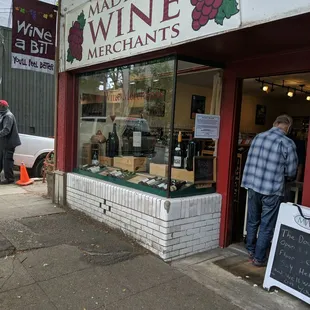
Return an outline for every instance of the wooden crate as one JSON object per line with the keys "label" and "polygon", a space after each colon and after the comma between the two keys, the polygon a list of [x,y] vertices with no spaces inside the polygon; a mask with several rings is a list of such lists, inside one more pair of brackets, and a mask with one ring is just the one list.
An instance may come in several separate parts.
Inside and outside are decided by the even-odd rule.
{"label": "wooden crate", "polygon": [[82,149],[82,164],[85,165],[91,165],[92,161],[92,145],[89,143],[84,143]]}
{"label": "wooden crate", "polygon": [[150,166],[150,174],[153,175],[163,177],[167,177],[168,175],[168,165],[162,164],[157,164],[151,163]]}
{"label": "wooden crate", "polygon": [[113,166],[113,158],[102,156],[100,156],[99,159],[100,164],[107,166]]}
{"label": "wooden crate", "polygon": [[147,157],[137,157],[127,156],[125,157],[115,157],[113,166],[120,169],[127,170],[131,172],[145,172],[146,170]]}
{"label": "wooden crate", "polygon": [[185,169],[182,169],[172,168],[172,179],[180,180],[190,182],[194,182],[194,171],[189,171]]}

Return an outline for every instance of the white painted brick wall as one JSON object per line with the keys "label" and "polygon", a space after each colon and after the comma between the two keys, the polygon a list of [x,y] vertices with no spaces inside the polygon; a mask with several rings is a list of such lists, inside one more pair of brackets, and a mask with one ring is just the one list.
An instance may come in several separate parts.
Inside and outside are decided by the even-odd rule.
{"label": "white painted brick wall", "polygon": [[165,260],[173,260],[215,248],[219,246],[219,234],[221,211],[221,195],[215,194],[174,199],[167,199],[132,189],[127,188],[110,183],[72,173],[67,175],[67,205],[73,209],[83,212],[101,222],[105,223],[111,227],[120,229],[126,234],[134,238],[142,245]]}

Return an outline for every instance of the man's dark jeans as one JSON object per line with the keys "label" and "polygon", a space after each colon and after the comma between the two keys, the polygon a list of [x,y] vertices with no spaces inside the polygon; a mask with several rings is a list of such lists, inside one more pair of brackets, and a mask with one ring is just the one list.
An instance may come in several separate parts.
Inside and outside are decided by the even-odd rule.
{"label": "man's dark jeans", "polygon": [[0,150],[0,174],[3,169],[4,171],[4,175],[6,180],[10,182],[12,182],[15,180],[14,176],[14,172],[13,170],[14,166],[14,162],[13,155],[14,157],[15,148],[11,149],[8,149]]}
{"label": "man's dark jeans", "polygon": [[[249,253],[251,253],[258,262],[265,262],[267,258],[267,251],[270,247],[270,243],[272,239],[280,205],[284,198],[279,196],[274,195],[266,196],[249,189],[248,192],[248,207],[247,230],[247,249]],[[258,227],[259,229],[259,234],[257,239],[257,237]]]}

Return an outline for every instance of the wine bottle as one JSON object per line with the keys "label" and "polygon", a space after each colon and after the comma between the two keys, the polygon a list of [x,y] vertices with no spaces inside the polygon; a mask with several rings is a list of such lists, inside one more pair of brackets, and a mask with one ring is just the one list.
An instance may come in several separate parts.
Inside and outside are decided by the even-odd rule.
{"label": "wine bottle", "polygon": [[106,156],[109,157],[110,157],[110,146],[111,132],[109,132],[107,141],[106,142]]}
{"label": "wine bottle", "polygon": [[186,169],[189,171],[193,171],[193,165],[194,157],[195,157],[197,152],[197,148],[195,140],[194,140],[192,135],[191,134],[190,140],[188,145],[187,158],[187,164]]}
{"label": "wine bottle", "polygon": [[119,138],[117,134],[117,128],[116,130],[117,126],[115,122],[113,125],[113,135],[115,139],[115,156],[118,156],[119,154]]}
{"label": "wine bottle", "polygon": [[167,181],[165,180],[161,180],[163,181],[159,184],[157,186],[158,189],[165,189],[163,188],[167,185]]}
{"label": "wine bottle", "polygon": [[146,183],[147,185],[152,187],[156,182],[157,180],[157,178],[154,178],[152,179]]}
{"label": "wine bottle", "polygon": [[182,134],[180,130],[178,137],[178,143],[174,150],[173,163],[173,167],[181,169],[184,165],[184,157],[182,155],[181,145],[182,139]]}
{"label": "wine bottle", "polygon": [[129,151],[130,147],[129,142],[128,129],[126,129],[123,135],[123,139],[122,154],[124,156],[129,156]]}
{"label": "wine bottle", "polygon": [[142,180],[137,184],[144,185],[146,185],[147,182],[151,180],[152,179],[146,178]]}
{"label": "wine bottle", "polygon": [[133,133],[133,156],[136,157],[141,157],[142,155],[142,125],[140,120],[138,120],[134,130]]}
{"label": "wine bottle", "polygon": [[98,156],[96,151],[95,150],[92,160],[92,165],[97,166],[99,165]]}
{"label": "wine bottle", "polygon": [[188,155],[188,143],[185,151],[184,160],[184,169],[187,169]]}
{"label": "wine bottle", "polygon": [[153,189],[154,188],[157,188],[159,184],[160,185],[163,181],[163,179],[159,178],[152,184]]}
{"label": "wine bottle", "polygon": [[178,190],[182,188],[186,183],[186,181],[180,181],[172,180],[170,188],[170,191],[173,192]]}
{"label": "wine bottle", "polygon": [[166,182],[162,188],[164,191],[167,191],[168,187],[168,182]]}
{"label": "wine bottle", "polygon": [[117,156],[118,156],[119,146],[119,140],[116,129],[116,123],[114,123],[113,126],[113,130],[110,134],[109,132],[108,151],[107,153],[108,157],[113,158]]}

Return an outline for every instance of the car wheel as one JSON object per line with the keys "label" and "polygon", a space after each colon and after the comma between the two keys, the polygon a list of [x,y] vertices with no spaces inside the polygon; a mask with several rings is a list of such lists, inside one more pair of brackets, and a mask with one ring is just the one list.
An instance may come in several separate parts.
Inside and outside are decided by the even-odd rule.
{"label": "car wheel", "polygon": [[33,173],[34,177],[43,178],[44,172],[44,165],[45,157],[43,158],[38,159],[33,168]]}

